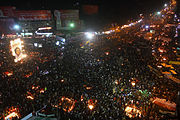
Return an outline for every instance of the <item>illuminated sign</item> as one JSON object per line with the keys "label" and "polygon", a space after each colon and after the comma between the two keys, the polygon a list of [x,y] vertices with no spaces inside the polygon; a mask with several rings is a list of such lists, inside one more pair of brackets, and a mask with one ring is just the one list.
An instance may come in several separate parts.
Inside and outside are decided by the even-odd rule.
{"label": "illuminated sign", "polygon": [[15,57],[14,62],[17,62],[21,60],[27,56],[28,55],[24,54],[24,48],[23,50],[24,45],[23,47],[23,42],[24,41],[20,40],[20,38],[10,41],[10,44],[12,55]]}

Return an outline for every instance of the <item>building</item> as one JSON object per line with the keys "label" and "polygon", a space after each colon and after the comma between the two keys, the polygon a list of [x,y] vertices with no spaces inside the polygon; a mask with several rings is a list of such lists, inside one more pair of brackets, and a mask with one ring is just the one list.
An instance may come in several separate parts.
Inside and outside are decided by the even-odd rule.
{"label": "building", "polygon": [[74,30],[81,29],[82,23],[79,18],[79,10],[55,10],[54,13],[56,24],[56,30]]}
{"label": "building", "polygon": [[22,31],[25,32],[33,32],[37,30],[38,28],[42,27],[53,26],[53,19],[51,13],[51,11],[47,10],[17,10],[16,12],[16,16],[19,22],[19,24],[22,28]]}
{"label": "building", "polygon": [[[16,24],[20,26],[20,29],[22,33],[30,33],[28,32],[34,33],[38,28],[43,27],[51,27],[55,30],[77,30],[81,29],[81,22],[79,18],[79,10],[56,10],[52,11],[48,10],[18,10],[14,7],[8,6],[2,6],[4,7],[0,7],[0,19],[3,18],[3,20],[8,20],[4,18],[10,18],[15,20],[16,21],[14,24],[14,25]],[[5,28],[2,26],[0,26],[0,28]],[[10,23],[8,27],[10,27],[11,24]],[[3,30],[2,31],[3,33]]]}

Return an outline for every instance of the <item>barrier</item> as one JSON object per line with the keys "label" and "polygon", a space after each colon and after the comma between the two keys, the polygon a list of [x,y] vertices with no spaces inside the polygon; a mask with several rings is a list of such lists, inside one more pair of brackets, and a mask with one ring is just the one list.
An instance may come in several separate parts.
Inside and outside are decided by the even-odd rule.
{"label": "barrier", "polygon": [[29,114],[20,120],[27,120],[32,117],[32,113]]}

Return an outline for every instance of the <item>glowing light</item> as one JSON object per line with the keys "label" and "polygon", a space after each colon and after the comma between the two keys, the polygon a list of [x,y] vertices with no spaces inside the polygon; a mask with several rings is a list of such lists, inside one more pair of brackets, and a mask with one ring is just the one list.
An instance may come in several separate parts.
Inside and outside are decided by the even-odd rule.
{"label": "glowing light", "polygon": [[125,109],[126,115],[130,117],[131,118],[132,118],[134,113],[136,118],[139,114],[139,117],[141,117],[141,113],[140,110],[136,109],[135,107],[131,107],[127,106]]}
{"label": "glowing light", "polygon": [[162,66],[157,66],[158,68],[162,68]]}
{"label": "glowing light", "polygon": [[74,23],[70,23],[69,25],[72,29],[73,27],[74,29],[75,25]]}
{"label": "glowing light", "polygon": [[63,43],[65,43],[65,39],[63,38],[61,39]]}
{"label": "glowing light", "polygon": [[83,99],[83,95],[81,95],[81,101],[85,100]]}
{"label": "glowing light", "polygon": [[160,15],[161,13],[162,12],[157,12],[157,15]]}
{"label": "glowing light", "polygon": [[73,99],[65,98],[67,97],[62,97],[60,102],[59,105],[61,105],[63,109],[65,112],[69,112],[72,111],[75,106],[75,101]]}
{"label": "glowing light", "polygon": [[132,86],[135,86],[136,85],[135,81],[133,81],[131,82]]}
{"label": "glowing light", "polygon": [[164,50],[159,48],[159,52],[163,53],[164,51]]}
{"label": "glowing light", "polygon": [[28,99],[34,100],[34,97],[32,96],[27,96]]}
{"label": "glowing light", "polygon": [[25,75],[26,78],[29,78],[32,74],[32,72],[28,73],[30,74]]}
{"label": "glowing light", "polygon": [[23,53],[24,49],[23,50],[24,45],[23,47],[23,42],[24,41],[20,40],[20,38],[10,41],[10,44],[12,55],[16,57],[15,58],[14,61],[17,62],[27,57],[27,55]]}
{"label": "glowing light", "polygon": [[41,33],[37,31],[35,33],[38,35],[44,35],[48,37],[52,35],[54,34],[52,32],[48,33]]}
{"label": "glowing light", "polygon": [[110,32],[112,31],[106,31],[103,33],[108,34],[112,33]]}
{"label": "glowing light", "polygon": [[117,86],[119,84],[118,80],[116,80],[115,83]]}
{"label": "glowing light", "polygon": [[8,76],[12,76],[13,74],[13,72],[4,72],[4,74],[6,74]]}
{"label": "glowing light", "polygon": [[92,87],[86,87],[87,91],[88,90],[92,89]]}
{"label": "glowing light", "polygon": [[167,7],[167,4],[164,4],[164,7]]}
{"label": "glowing light", "polygon": [[164,56],[163,59],[165,62],[167,60]]}
{"label": "glowing light", "polygon": [[11,119],[15,117],[19,118],[19,117],[18,113],[14,112],[11,113],[5,117],[5,120],[7,120]]}
{"label": "glowing light", "polygon": [[94,35],[93,33],[88,32],[86,33],[85,34],[88,39],[93,39]]}
{"label": "glowing light", "polygon": [[138,22],[138,23],[142,22],[142,20],[141,18]]}
{"label": "glowing light", "polygon": [[93,105],[88,105],[89,109],[91,110],[95,107]]}
{"label": "glowing light", "polygon": [[105,52],[106,55],[109,55],[109,52]]}
{"label": "glowing light", "polygon": [[38,47],[38,43],[34,43],[34,46],[37,47]]}
{"label": "glowing light", "polygon": [[40,93],[44,93],[45,92],[42,88],[42,90],[40,90]]}
{"label": "glowing light", "polygon": [[48,30],[53,28],[51,27],[41,27],[43,28],[38,28],[38,30],[46,30],[47,29]]}
{"label": "glowing light", "polygon": [[42,48],[42,44],[38,44],[40,45],[37,47]]}
{"label": "glowing light", "polygon": [[57,40],[56,45],[59,45],[61,43],[58,41]]}
{"label": "glowing light", "polygon": [[146,25],[145,28],[148,29],[149,29],[149,25]]}
{"label": "glowing light", "polygon": [[14,27],[12,27],[16,30],[19,30],[20,28],[20,26],[18,25],[14,25]]}
{"label": "glowing light", "polygon": [[32,85],[32,89],[35,89],[34,85],[33,87]]}

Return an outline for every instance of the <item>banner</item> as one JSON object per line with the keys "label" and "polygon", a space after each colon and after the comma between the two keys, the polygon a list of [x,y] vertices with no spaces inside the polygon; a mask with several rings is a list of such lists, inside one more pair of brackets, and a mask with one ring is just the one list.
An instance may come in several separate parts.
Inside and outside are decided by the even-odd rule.
{"label": "banner", "polygon": [[79,10],[60,10],[61,15],[61,19],[68,19],[79,20]]}
{"label": "banner", "polygon": [[22,10],[18,11],[16,11],[16,17],[20,20],[50,20],[51,18],[51,11],[47,10],[33,10],[29,11],[28,9],[28,11]]}
{"label": "banner", "polygon": [[23,47],[23,42],[22,39],[21,41],[19,37],[18,39],[12,40],[10,42],[11,51],[13,56],[15,57],[14,62],[16,62],[20,61],[26,57],[28,55],[24,54],[24,48],[23,50],[24,45]]}

